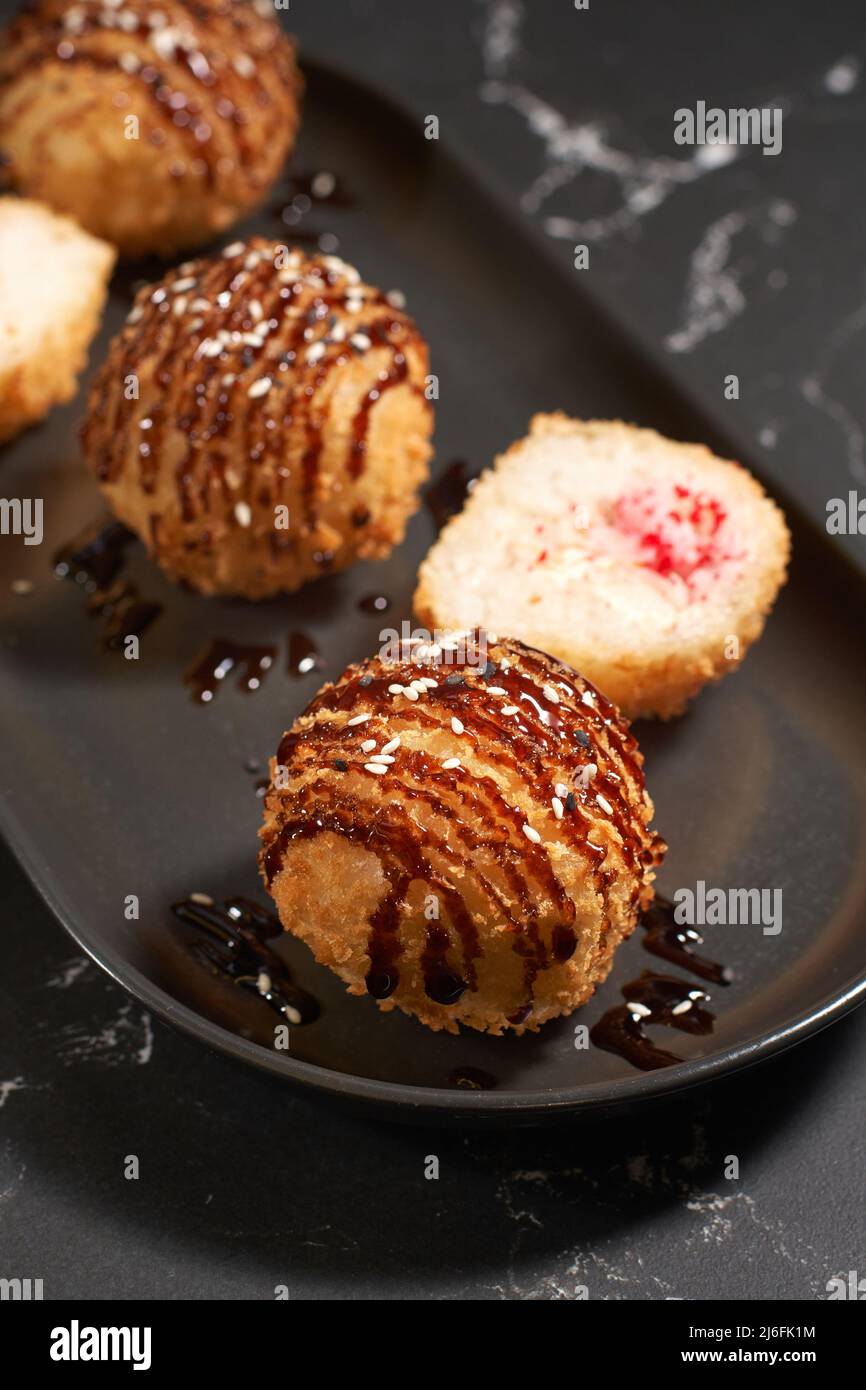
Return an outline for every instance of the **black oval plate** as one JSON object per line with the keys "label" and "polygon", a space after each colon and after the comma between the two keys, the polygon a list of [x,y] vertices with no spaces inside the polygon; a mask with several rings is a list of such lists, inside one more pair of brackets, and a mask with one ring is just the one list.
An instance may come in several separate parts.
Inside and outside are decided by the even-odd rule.
{"label": "black oval plate", "polygon": [[[133,545],[126,574],[165,611],[145,634],[137,663],[102,649],[99,623],[85,614],[82,593],[52,576],[52,553],[101,511],[97,494],[76,453],[82,396],[3,452],[3,493],[45,499],[45,542],[37,548],[3,537],[0,605],[4,650],[0,695],[15,727],[0,749],[1,828],[60,921],[105,970],[155,1013],[221,1051],[286,1079],[399,1115],[527,1122],[660,1095],[765,1058],[830,1022],[861,999],[866,989],[862,924],[866,901],[863,586],[830,546],[788,509],[795,535],[793,574],[764,637],[743,668],[672,724],[638,726],[660,827],[671,847],[659,887],[780,888],[784,927],[772,937],[756,926],[707,927],[705,952],[733,969],[733,984],[709,988],[716,1025],[706,1037],[657,1028],[653,1041],[683,1059],[676,1065],[645,1073],[597,1046],[581,1047],[581,1032],[622,1001],[621,987],[645,969],[684,974],[646,954],[638,934],[620,950],[611,978],[588,1007],[525,1038],[435,1035],[400,1013],[381,1015],[371,1000],[353,998],[291,938],[278,944],[299,982],[321,1001],[321,1018],[291,1032],[291,1053],[273,1051],[274,1015],[263,1002],[201,968],[169,908],[190,892],[263,898],[254,865],[260,806],[248,760],[265,761],[322,679],[379,646],[379,631],[408,619],[417,566],[436,534],[429,507],[412,521],[407,542],[389,561],[318,582],[293,597],[257,605],[211,601],[172,588]],[[477,471],[524,430],[537,409],[630,419],[731,452],[710,422],[695,415],[579,293],[571,276],[408,119],[355,82],[313,69],[297,167],[337,171],[357,198],[350,206],[312,208],[300,225],[337,236],[340,251],[383,289],[400,288],[430,342],[439,382],[436,473],[442,477],[456,457]],[[259,692],[247,697],[227,682],[209,707],[194,705],[180,675],[213,636],[279,645],[278,663]],[[285,669],[287,636],[294,629],[313,636],[325,660],[325,672],[291,679]],[[91,357],[97,362],[126,311],[133,279],[159,270],[136,267],[117,276],[104,332]],[[274,214],[265,211],[239,230],[291,237]],[[380,592],[392,600],[385,616],[360,610],[359,599]],[[123,902],[132,893],[140,899],[140,921],[127,921]],[[33,582],[29,597],[11,594],[16,578]],[[486,1073],[492,1089],[465,1088]]]}

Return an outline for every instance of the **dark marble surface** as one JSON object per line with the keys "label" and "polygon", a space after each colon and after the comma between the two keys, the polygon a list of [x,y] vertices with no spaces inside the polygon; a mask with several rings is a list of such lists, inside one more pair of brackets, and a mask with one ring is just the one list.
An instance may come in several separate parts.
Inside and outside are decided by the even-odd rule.
{"label": "dark marble surface", "polygon": [[[484,1133],[405,1128],[348,1116],[210,1054],[156,1022],[82,959],[2,850],[3,970],[0,979],[0,1275],[45,1279],[45,1297],[268,1298],[283,1283],[295,1298],[565,1298],[584,1285],[593,1299],[821,1298],[832,1275],[866,1269],[862,1238],[866,1015],[862,1011],[772,1064],[642,1113],[548,1132]],[[289,17],[311,57],[358,73],[422,115],[437,114],[442,138],[532,222],[549,253],[570,260],[575,241],[592,245],[585,292],[601,299],[750,463],[793,497],[822,526],[827,498],[863,485],[864,171],[866,48],[859,5],[730,1],[727,5],[594,3],[582,14],[564,0],[444,0],[430,9],[395,0],[294,0]],[[700,100],[723,106],[781,104],[785,111],[783,154],[773,159],[753,149],[707,165],[672,142],[673,109]],[[723,377],[740,376],[740,400],[724,401]],[[140,1159],[139,1180],[123,1178],[127,1155]],[[863,539],[842,541],[862,566]],[[724,1176],[731,1155],[739,1159],[739,1178]],[[470,227],[473,237],[496,237],[495,227]],[[440,1178],[424,1178],[435,1154]]]}

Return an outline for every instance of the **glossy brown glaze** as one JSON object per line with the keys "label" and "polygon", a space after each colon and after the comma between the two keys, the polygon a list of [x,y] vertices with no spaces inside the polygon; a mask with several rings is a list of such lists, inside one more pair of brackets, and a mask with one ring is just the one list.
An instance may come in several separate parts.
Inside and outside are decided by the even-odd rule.
{"label": "glossy brown glaze", "polygon": [[253,693],[259,689],[273,666],[277,653],[275,646],[243,644],[216,637],[184,672],[183,681],[190,689],[194,700],[200,703],[211,703],[230,674],[237,673],[236,687],[245,693]]}
{"label": "glossy brown glaze", "polygon": [[[444,651],[427,663],[367,661],[349,669],[337,684],[325,687],[310,705],[306,717],[283,737],[275,760],[303,784],[272,797],[276,816],[265,835],[261,859],[265,881],[271,886],[280,872],[288,845],[328,830],[375,853],[390,887],[370,921],[368,991],[378,998],[388,998],[398,986],[402,948],[399,929],[410,883],[424,881],[443,905],[443,922],[427,923],[422,965],[428,997],[445,1004],[476,988],[476,965],[481,949],[475,922],[455,884],[468,869],[497,916],[511,923],[512,949],[522,960],[525,1000],[518,1023],[529,1017],[537,974],[569,959],[576,947],[575,907],[556,872],[546,846],[526,837],[524,811],[506,802],[494,777],[443,764],[420,750],[401,747],[383,775],[375,775],[385,794],[374,802],[352,792],[343,774],[373,779],[360,746],[369,739],[383,747],[400,721],[410,720],[417,731],[448,731],[454,718],[491,768],[503,768],[526,780],[547,814],[560,777],[572,784],[589,762],[597,768],[595,778],[574,790],[555,831],[582,860],[607,914],[611,887],[604,846],[590,838],[599,816],[597,795],[601,793],[632,882],[631,912],[636,919],[645,872],[660,861],[664,843],[645,826],[642,761],[635,741],[609,701],[572,671],[515,642],[492,644],[485,664],[480,634],[472,634],[459,665]],[[419,701],[409,704],[391,688],[406,686],[421,674],[437,681]],[[554,903],[560,919],[550,930],[542,930],[537,905],[541,899]],[[502,887],[489,880],[480,867],[486,854],[492,855]],[[416,803],[428,810],[423,838],[410,812]],[[448,830],[442,835],[430,824],[433,814]],[[371,717],[358,725],[346,721],[363,713]]]}
{"label": "glossy brown glaze", "polygon": [[74,539],[62,547],[54,556],[54,571],[57,577],[71,580],[82,589],[86,596],[86,610],[89,615],[101,618],[104,645],[111,650],[121,649],[128,636],[140,637],[162,611],[161,605],[142,596],[135,585],[123,576],[127,548],[135,539],[134,535],[119,522],[105,525],[98,523],[87,528]]}
{"label": "glossy brown glaze", "polygon": [[[6,121],[23,120],[40,96],[40,86],[23,80],[44,70],[82,69],[119,75],[124,85],[148,103],[155,121],[145,136],[155,147],[166,143],[165,126],[187,146],[187,168],[198,175],[206,188],[250,175],[261,144],[283,148],[285,116],[276,97],[286,91],[299,98],[301,87],[292,44],[270,17],[261,15],[253,4],[239,4],[229,0],[161,0],[158,6],[146,0],[123,0],[122,7],[97,0],[81,0],[73,6],[57,0],[40,0],[19,13],[7,31],[0,61],[0,83],[23,85]],[[253,110],[261,140],[252,145],[247,134]],[[75,102],[71,109],[73,122],[79,107]]]}
{"label": "glossy brown glaze", "polygon": [[[364,530],[372,518],[358,491],[368,464],[369,433],[376,404],[386,392],[401,384],[422,400],[426,350],[414,324],[362,281],[354,269],[333,257],[311,257],[257,237],[248,244],[235,244],[214,260],[187,262],[158,285],[144,287],[94,384],[82,436],[85,454],[112,503],[150,513],[148,545],[171,566],[181,524],[184,548],[205,552],[216,544],[210,533],[216,524],[221,542],[262,547],[263,561],[278,571],[283,550],[289,555],[302,543],[313,549],[317,568],[325,571],[335,558],[328,544],[333,522],[320,524],[320,505],[339,486],[347,514],[343,551],[364,546]],[[346,381],[356,359],[364,359],[364,372],[352,379],[359,394],[351,416],[342,464],[330,453],[323,473],[323,453],[336,447],[330,421],[335,388]],[[149,382],[140,399],[120,387],[140,371],[147,362]],[[289,519],[286,530],[274,524],[280,507]],[[167,478],[167,457],[176,459]]]}
{"label": "glossy brown glaze", "polygon": [[319,1006],[313,997],[296,985],[287,966],[268,943],[281,934],[280,924],[274,915],[254,902],[243,897],[228,898],[221,906],[199,894],[172,904],[172,911],[178,920],[194,930],[193,953],[217,974],[250,991],[291,1024],[312,1023],[319,1015]]}

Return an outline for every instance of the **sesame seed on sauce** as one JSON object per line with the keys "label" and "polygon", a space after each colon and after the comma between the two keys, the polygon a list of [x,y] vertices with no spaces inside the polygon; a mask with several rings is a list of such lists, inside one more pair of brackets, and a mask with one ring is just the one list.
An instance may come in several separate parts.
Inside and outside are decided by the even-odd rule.
{"label": "sesame seed on sauce", "polygon": [[381,764],[367,763],[364,766],[366,771],[379,775],[384,775],[387,771],[387,767]]}
{"label": "sesame seed on sauce", "polygon": [[392,765],[395,761],[393,756],[382,754],[381,753],[372,755],[369,762],[385,765]]}
{"label": "sesame seed on sauce", "polygon": [[528,823],[524,823],[522,827],[523,832],[530,841],[534,843],[541,843],[541,835]]}
{"label": "sesame seed on sauce", "polygon": [[503,706],[502,711],[503,715],[510,716],[519,713],[519,707],[515,705],[510,705],[506,706]]}
{"label": "sesame seed on sauce", "polygon": [[443,770],[451,770],[461,767],[460,760],[456,756],[443,761],[442,766]]}
{"label": "sesame seed on sauce", "polygon": [[372,716],[370,712],[364,712],[353,717],[347,721],[347,726],[351,727],[360,725],[370,720]]}
{"label": "sesame seed on sauce", "polygon": [[600,793],[596,797],[596,801],[603,811],[604,811],[608,814],[613,814],[613,809],[609,802]]}
{"label": "sesame seed on sauce", "polygon": [[562,800],[557,796],[553,796],[551,804],[555,815],[557,819],[562,820],[564,809]]}
{"label": "sesame seed on sauce", "polygon": [[543,693],[550,703],[554,704],[558,704],[560,700],[558,692],[550,685],[546,684],[543,688]]}
{"label": "sesame seed on sauce", "polygon": [[361,751],[365,753],[372,753],[376,746],[376,739],[370,739],[360,743]]}
{"label": "sesame seed on sauce", "polygon": [[489,686],[487,687],[489,695],[499,696],[503,696],[507,694],[505,687],[495,686]]}
{"label": "sesame seed on sauce", "polygon": [[560,782],[555,784],[555,790],[556,796],[562,799],[566,799],[569,793],[568,787],[564,784]]}
{"label": "sesame seed on sauce", "polygon": [[249,387],[247,394],[249,398],[257,398],[266,394],[270,389],[272,385],[271,377],[261,377]]}
{"label": "sesame seed on sauce", "polygon": [[451,727],[454,733],[459,736],[463,734],[465,730],[465,726],[460,719],[455,716],[451,718]]}
{"label": "sesame seed on sauce", "polygon": [[383,755],[392,753],[401,743],[401,738],[398,734],[382,747],[382,753]]}

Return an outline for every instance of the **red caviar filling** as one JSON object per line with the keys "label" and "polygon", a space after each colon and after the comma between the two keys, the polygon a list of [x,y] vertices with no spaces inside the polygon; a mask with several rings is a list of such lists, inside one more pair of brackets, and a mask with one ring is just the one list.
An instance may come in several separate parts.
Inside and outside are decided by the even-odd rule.
{"label": "red caviar filling", "polygon": [[695,492],[684,486],[677,485],[673,489],[645,488],[619,497],[613,507],[613,523],[619,531],[634,539],[638,548],[638,563],[665,578],[675,574],[687,582],[699,569],[714,565],[729,557],[717,534],[728,516],[725,508],[714,498],[703,492]]}

